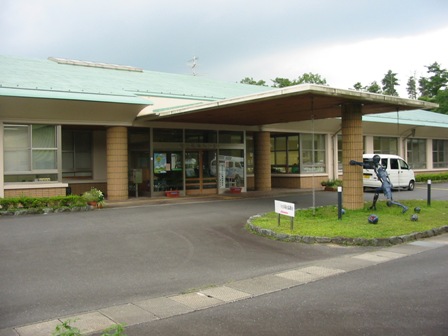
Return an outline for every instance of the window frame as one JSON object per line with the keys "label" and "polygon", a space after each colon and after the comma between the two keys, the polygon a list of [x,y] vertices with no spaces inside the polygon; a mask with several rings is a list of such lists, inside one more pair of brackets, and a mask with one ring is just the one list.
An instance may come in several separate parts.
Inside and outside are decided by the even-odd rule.
{"label": "window frame", "polygon": [[427,139],[415,138],[411,138],[413,139],[408,139],[406,144],[407,148],[407,163],[414,169],[427,169],[427,161],[426,157],[427,153]]}
{"label": "window frame", "polygon": [[[58,146],[60,133],[60,126],[49,124],[12,124],[4,124],[3,127],[4,134],[3,136],[5,140],[8,128],[17,127],[22,127],[27,129],[26,141],[26,145],[20,144],[16,147],[7,148],[4,141],[4,154],[6,157],[8,152],[17,152],[17,148],[19,148],[25,153],[26,151],[28,169],[22,170],[7,170],[7,167],[4,163],[4,176],[35,176],[34,181],[41,179],[41,180],[48,181],[48,177],[39,178],[38,175],[56,175],[57,180],[59,180],[59,159],[60,155]],[[38,147],[33,145],[33,130],[37,126],[49,126],[54,127],[53,146],[43,147],[42,146]],[[55,168],[44,168],[42,169],[36,168],[36,164],[35,155],[39,151],[48,151],[54,153],[54,159],[52,163]]]}
{"label": "window frame", "polygon": [[[296,133],[279,134],[281,133],[272,135],[270,140],[271,146],[271,173],[276,174],[304,174],[325,173],[327,169],[326,164],[326,134]],[[304,147],[304,144],[305,140],[312,141],[311,148]],[[311,163],[304,163],[304,157],[310,157]],[[318,156],[323,158],[321,163],[316,162]],[[290,162],[292,157],[297,157],[297,162]],[[315,146],[316,139],[319,144],[323,145],[323,147]],[[296,144],[297,148],[290,148],[292,144]],[[297,137],[297,141],[289,139],[292,137]],[[310,136],[311,136],[311,139],[305,139]]]}
{"label": "window frame", "polygon": [[[87,179],[93,179],[93,131],[89,130],[84,130],[68,129],[63,131],[64,134],[71,133],[71,136],[73,145],[73,149],[64,149],[64,135],[62,135],[61,144],[61,151],[62,163],[61,167],[62,173],[62,177],[68,179],[80,179],[78,178]],[[76,150],[76,138],[82,135],[88,134],[89,138],[89,152],[83,152],[79,150]],[[90,156],[90,168],[79,168],[77,165],[77,157],[80,153],[84,153]],[[71,169],[64,168],[65,159],[63,155],[68,153],[72,153],[72,161],[73,165]]]}
{"label": "window frame", "polygon": [[432,152],[433,164],[433,168],[447,168],[448,166],[448,140],[440,139],[433,139],[432,144]]}

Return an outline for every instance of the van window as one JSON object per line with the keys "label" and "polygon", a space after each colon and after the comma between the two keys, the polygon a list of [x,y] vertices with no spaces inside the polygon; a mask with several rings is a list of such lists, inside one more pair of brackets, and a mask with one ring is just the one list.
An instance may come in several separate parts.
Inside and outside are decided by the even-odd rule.
{"label": "van window", "polygon": [[381,165],[387,169],[388,167],[388,160],[386,158],[382,158],[384,159],[381,159]]}
{"label": "van window", "polygon": [[409,170],[410,169],[407,163],[404,161],[400,159],[399,161],[401,169],[405,169]]}
{"label": "van window", "polygon": [[398,160],[399,159],[391,159],[393,158],[390,159],[391,169],[399,170],[397,169],[399,169]]}

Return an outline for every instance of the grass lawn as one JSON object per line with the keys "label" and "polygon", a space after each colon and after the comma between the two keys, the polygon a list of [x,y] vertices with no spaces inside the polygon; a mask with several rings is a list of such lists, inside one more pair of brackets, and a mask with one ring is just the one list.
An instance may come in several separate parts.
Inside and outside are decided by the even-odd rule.
{"label": "grass lawn", "polygon": [[[291,218],[286,216],[280,216],[280,225],[278,225],[278,214],[274,212],[265,214],[260,217],[252,218],[251,223],[259,228],[267,229],[279,234],[322,237],[330,237],[363,238],[368,239],[398,236],[424,231],[448,225],[448,201],[432,201],[428,208],[426,201],[410,200],[401,202],[410,209],[403,215],[401,207],[395,206],[388,207],[385,201],[378,201],[376,210],[368,210],[371,203],[366,203],[364,209],[346,211],[341,220],[338,219],[338,211],[337,206],[329,206],[312,209],[302,209],[296,210],[293,224],[294,230],[290,229]],[[377,215],[379,219],[378,224],[368,224],[368,217],[372,214]],[[417,215],[419,220],[415,221],[410,220],[416,206],[422,210]]]}

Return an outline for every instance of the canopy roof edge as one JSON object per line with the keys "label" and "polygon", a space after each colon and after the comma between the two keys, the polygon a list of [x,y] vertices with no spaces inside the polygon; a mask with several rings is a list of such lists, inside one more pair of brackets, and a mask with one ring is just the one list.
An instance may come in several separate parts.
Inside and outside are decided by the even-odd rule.
{"label": "canopy roof edge", "polygon": [[305,84],[283,88],[212,102],[206,102],[190,106],[173,108],[143,116],[138,118],[139,121],[165,121],[206,123],[244,125],[259,125],[307,120],[312,117],[316,119],[332,118],[341,116],[341,105],[348,104],[362,104],[362,114],[369,114],[405,110],[424,109],[422,110],[437,108],[437,104],[417,100],[351,90],[341,89],[326,86],[311,84]]}

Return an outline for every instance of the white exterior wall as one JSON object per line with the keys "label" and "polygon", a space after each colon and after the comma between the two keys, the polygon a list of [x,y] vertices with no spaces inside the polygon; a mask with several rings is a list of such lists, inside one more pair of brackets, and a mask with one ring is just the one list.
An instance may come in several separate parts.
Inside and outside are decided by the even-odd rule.
{"label": "white exterior wall", "polygon": [[364,138],[364,153],[373,153],[374,149],[374,145],[373,136],[371,135],[365,135]]}
{"label": "white exterior wall", "polygon": [[433,169],[433,147],[433,139],[426,139],[426,163],[427,161],[426,169]]}

